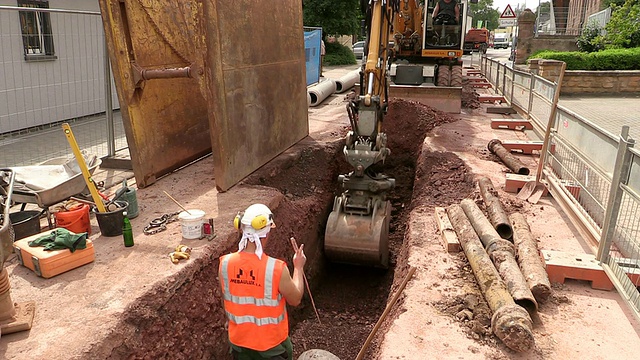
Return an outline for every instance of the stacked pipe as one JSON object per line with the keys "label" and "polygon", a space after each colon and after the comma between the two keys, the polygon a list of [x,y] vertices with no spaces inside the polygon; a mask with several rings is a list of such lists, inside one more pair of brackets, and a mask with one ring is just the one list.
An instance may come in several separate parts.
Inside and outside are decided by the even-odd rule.
{"label": "stacked pipe", "polygon": [[360,69],[354,70],[344,75],[337,80],[327,79],[307,89],[307,98],[308,106],[314,107],[320,104],[328,97],[334,93],[342,93],[352,88],[360,78]]}
{"label": "stacked pipe", "polygon": [[[533,324],[528,312],[522,307],[516,304],[500,275],[493,264],[468,217],[460,204],[452,204],[447,209],[448,215],[458,236],[461,245],[467,257],[484,297],[493,313],[491,324],[492,331],[506,346],[515,351],[522,352],[529,351],[535,344],[532,331]],[[505,252],[498,250],[501,244],[497,241],[492,241],[492,251]],[[489,228],[495,232],[490,224]]]}
{"label": "stacked pipe", "polygon": [[360,77],[360,70],[358,69],[353,71],[352,71],[341,77],[336,81],[336,93],[341,93],[346,91],[350,89],[359,81]]}
{"label": "stacked pipe", "polygon": [[312,107],[316,106],[320,104],[328,97],[333,94],[336,90],[336,84],[334,80],[328,79],[321,82],[309,88],[308,89],[309,98],[308,96],[309,105]]}
{"label": "stacked pipe", "polygon": [[481,177],[478,181],[480,192],[487,209],[489,220],[499,235],[504,239],[510,239],[513,234],[513,228],[506,213],[502,207],[498,197],[498,193],[495,189],[490,179],[486,177]]}
{"label": "stacked pipe", "polygon": [[550,282],[543,263],[539,255],[537,245],[531,233],[530,228],[524,216],[520,213],[512,213],[509,218],[514,230],[514,242],[516,249],[517,259],[521,270],[533,295],[539,303],[543,303],[547,300],[551,293]]}
{"label": "stacked pipe", "polygon": [[480,209],[472,199],[465,199],[460,203],[463,210],[483,244],[486,251],[502,278],[506,283],[508,289],[516,304],[520,305],[530,313],[534,313],[537,309],[537,303],[527,284],[526,280],[520,270],[515,257],[515,246],[509,241],[501,238]]}

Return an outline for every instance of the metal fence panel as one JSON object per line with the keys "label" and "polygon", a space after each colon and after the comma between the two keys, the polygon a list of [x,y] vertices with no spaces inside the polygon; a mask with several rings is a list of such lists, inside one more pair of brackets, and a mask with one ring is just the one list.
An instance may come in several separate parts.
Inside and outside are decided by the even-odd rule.
{"label": "metal fence panel", "polygon": [[627,185],[629,189],[637,194],[640,194],[640,151],[634,148],[630,150],[633,155],[631,165],[630,174]]}
{"label": "metal fence panel", "polygon": [[558,135],[575,148],[595,165],[610,176],[613,172],[614,162],[610,159],[615,159],[617,150],[617,141],[604,130],[576,114],[574,114],[562,108],[558,110],[558,121],[556,128]]}
{"label": "metal fence panel", "polygon": [[[33,165],[51,158],[70,154],[68,144],[59,124],[64,121],[72,124],[80,147],[102,157],[109,155],[107,136],[105,67],[108,63],[105,59],[104,37],[100,12],[71,10],[23,8],[1,6],[0,11],[0,112],[0,163],[4,166],[18,166]],[[50,20],[51,38],[54,50],[44,56],[38,57],[25,50],[19,14],[27,12],[47,15]],[[116,116],[115,127],[115,144],[118,149],[126,148],[127,144],[120,117]],[[113,109],[119,109],[113,78],[110,78]],[[32,138],[35,133],[47,135],[48,141],[35,143]]]}
{"label": "metal fence panel", "polygon": [[[603,267],[636,316],[640,318],[640,152],[632,147],[633,139],[621,142],[628,130],[623,128],[621,137],[617,138],[588,120],[559,106],[553,120],[550,141],[543,168],[547,179],[557,191],[554,195],[568,205],[568,209],[595,241],[601,241],[598,257],[603,263]],[[505,67],[506,78],[513,79],[513,93],[510,101],[519,107],[524,117],[531,118],[541,129],[548,125],[552,99],[557,88],[554,83],[541,77]],[[484,76],[499,90],[498,63],[486,57],[482,59]],[[629,163],[616,164],[622,146],[630,155]],[[618,177],[621,182],[612,184]],[[510,90],[505,86],[504,91]]]}

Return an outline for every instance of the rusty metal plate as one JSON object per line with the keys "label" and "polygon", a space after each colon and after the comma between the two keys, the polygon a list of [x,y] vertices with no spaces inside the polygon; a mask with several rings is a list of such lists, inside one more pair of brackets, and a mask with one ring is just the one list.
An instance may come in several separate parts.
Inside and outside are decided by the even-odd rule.
{"label": "rusty metal plate", "polygon": [[[207,107],[197,76],[203,72],[202,67],[204,49],[203,30],[200,24],[203,8],[193,1],[161,2],[153,0],[99,0],[110,58],[115,80],[134,173],[138,187],[144,187],[154,183],[157,178],[209,152],[211,148]],[[191,78],[167,78],[143,80],[136,69],[157,70],[187,67],[191,68]]]}
{"label": "rusty metal plate", "polygon": [[302,8],[300,0],[256,1],[201,0],[204,10],[205,39],[207,46],[203,87],[209,101],[209,120],[213,150],[216,186],[224,191],[255,170],[306,136],[309,131],[307,113],[304,42],[302,31]]}

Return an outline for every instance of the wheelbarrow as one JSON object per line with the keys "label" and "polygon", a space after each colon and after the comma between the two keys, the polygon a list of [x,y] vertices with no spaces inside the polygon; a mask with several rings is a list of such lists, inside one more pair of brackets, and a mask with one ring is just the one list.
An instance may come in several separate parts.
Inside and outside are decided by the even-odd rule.
{"label": "wheelbarrow", "polygon": [[[35,166],[17,167],[12,168],[16,173],[16,183],[13,189],[13,196],[12,198],[15,203],[23,204],[22,211],[27,204],[35,204],[42,209],[43,213],[46,213],[49,227],[51,230],[55,227],[53,223],[49,207],[61,202],[67,200],[71,197],[81,193],[86,193],[86,183],[75,159],[62,156],[51,159]],[[90,160],[86,161],[90,175],[101,165],[101,159],[94,156],[89,156]],[[48,173],[52,174],[50,177],[42,176]]]}

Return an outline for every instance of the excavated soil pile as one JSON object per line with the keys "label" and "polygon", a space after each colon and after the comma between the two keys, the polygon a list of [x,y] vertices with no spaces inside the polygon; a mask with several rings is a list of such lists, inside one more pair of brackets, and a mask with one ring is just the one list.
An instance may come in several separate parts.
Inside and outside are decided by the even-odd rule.
{"label": "excavated soil pile", "polygon": [[463,81],[461,101],[461,106],[464,108],[473,109],[477,109],[481,107],[481,105],[478,99],[479,95],[474,88],[470,85],[469,80],[465,78]]}

